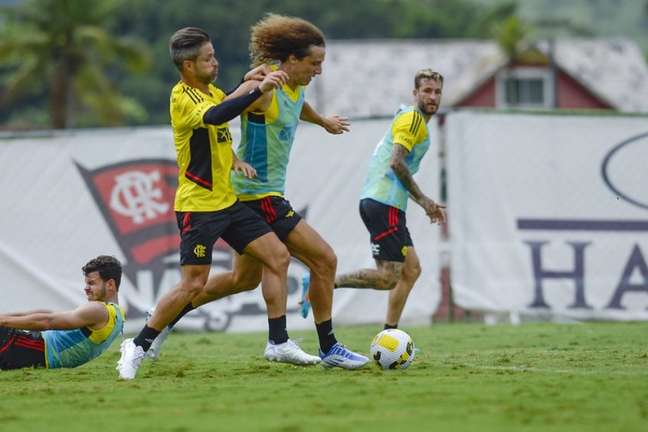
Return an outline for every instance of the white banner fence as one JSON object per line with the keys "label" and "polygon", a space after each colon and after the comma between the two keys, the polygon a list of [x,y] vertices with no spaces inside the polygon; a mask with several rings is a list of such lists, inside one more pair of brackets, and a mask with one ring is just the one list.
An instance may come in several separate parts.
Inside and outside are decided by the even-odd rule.
{"label": "white banner fence", "polygon": [[[441,130],[431,120],[432,146],[416,179],[425,191],[437,199],[442,161],[447,168],[450,239],[446,247],[440,241],[439,228],[430,225],[420,208],[410,202],[408,222],[424,271],[404,310],[403,324],[428,323],[440,302],[439,272],[441,250],[450,250],[453,298],[462,309],[567,317],[577,319],[648,319],[648,127],[647,117],[616,116],[517,114],[466,111],[449,113]],[[144,312],[179,281],[177,228],[172,208],[176,171],[170,129],[150,128],[74,131],[0,138],[0,161],[3,167],[0,195],[4,201],[0,242],[0,268],[3,278],[0,313],[34,308],[69,309],[85,301],[80,266],[97,254],[114,254],[125,263],[125,276],[119,299],[128,309],[129,330],[141,326]],[[286,196],[337,252],[339,273],[373,266],[366,231],[358,215],[358,198],[371,152],[391,121],[387,120],[354,121],[351,133],[335,137],[312,125],[299,126],[290,164]],[[236,331],[265,330],[267,326],[264,303],[259,289],[207,304],[181,321],[184,328]],[[337,325],[383,322],[388,293],[369,290],[339,289],[334,292],[334,320]],[[313,329],[312,319],[302,320],[298,315],[299,281],[307,269],[295,260],[289,270],[288,324],[290,329]],[[216,244],[212,272],[227,271],[231,266],[232,253],[225,244]],[[438,142],[445,141],[445,161],[440,160]],[[232,125],[233,135],[238,142],[238,126]]]}
{"label": "white banner fence", "polygon": [[645,260],[648,247],[648,122],[646,117],[508,114],[464,112],[449,115],[447,120],[449,208],[452,258],[452,278],[455,300],[461,307],[486,311],[560,316],[577,319],[648,319],[648,267]]}
{"label": "white banner fence", "polygon": [[[135,330],[142,325],[144,313],[179,280],[178,236],[172,202],[176,180],[175,153],[169,127],[72,131],[0,138],[0,162],[3,167],[0,195],[4,201],[0,242],[0,271],[3,276],[0,312],[45,308],[57,310],[73,308],[85,301],[80,267],[89,259],[100,254],[116,255],[125,265],[125,275],[120,292],[120,302],[127,308],[128,330]],[[367,233],[358,214],[358,199],[371,153],[389,125],[389,119],[355,122],[352,133],[339,136],[328,135],[323,129],[309,125],[300,126],[291,158],[286,195],[292,204],[331,245],[338,255],[338,271],[344,272],[373,266]],[[428,323],[439,301],[438,272],[438,228],[431,226],[420,209],[414,207],[408,214],[408,220],[424,272],[404,311],[403,323]],[[237,331],[265,330],[268,326],[262,295],[258,289],[205,305],[182,320],[180,325],[186,328]],[[334,292],[334,324],[382,323],[386,312],[387,293],[370,290],[339,289]],[[313,329],[312,318],[305,320],[298,316],[299,282],[307,269],[296,260],[289,269],[288,329]],[[433,147],[419,176],[423,188],[434,195],[438,189],[438,161]],[[221,272],[231,268],[232,251],[220,241],[215,247],[212,272]],[[232,125],[233,138],[238,142],[238,126]]]}

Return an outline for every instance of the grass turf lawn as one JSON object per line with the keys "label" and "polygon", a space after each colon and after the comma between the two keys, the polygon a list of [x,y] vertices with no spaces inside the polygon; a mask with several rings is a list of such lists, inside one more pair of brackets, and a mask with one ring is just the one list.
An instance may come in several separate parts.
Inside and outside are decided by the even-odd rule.
{"label": "grass turf lawn", "polygon": [[[436,324],[430,327],[406,328],[420,350],[409,370],[385,372],[372,365],[361,370],[325,369],[319,366],[301,367],[266,362],[262,357],[266,334],[172,334],[158,363],[145,362],[134,382],[119,382],[114,367],[119,356],[117,343],[100,358],[78,369],[0,371],[0,431],[198,431],[282,431],[286,432],[338,430],[359,431],[648,431],[648,323],[589,323],[572,325],[538,324],[487,326],[476,324]],[[365,353],[378,327],[338,327],[336,336],[350,347]],[[317,350],[315,331],[291,333],[309,353]]]}

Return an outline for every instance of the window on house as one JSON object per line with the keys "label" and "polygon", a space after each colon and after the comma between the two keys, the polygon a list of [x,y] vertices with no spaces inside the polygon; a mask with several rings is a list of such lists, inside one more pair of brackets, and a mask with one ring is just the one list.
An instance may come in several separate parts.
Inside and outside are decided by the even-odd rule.
{"label": "window on house", "polygon": [[542,79],[528,79],[508,78],[505,82],[505,92],[506,104],[510,106],[525,105],[544,105],[544,90],[543,92],[544,82]]}
{"label": "window on house", "polygon": [[497,106],[503,108],[549,108],[554,106],[553,83],[552,75],[548,69],[542,68],[514,68],[501,71],[498,75],[498,79]]}

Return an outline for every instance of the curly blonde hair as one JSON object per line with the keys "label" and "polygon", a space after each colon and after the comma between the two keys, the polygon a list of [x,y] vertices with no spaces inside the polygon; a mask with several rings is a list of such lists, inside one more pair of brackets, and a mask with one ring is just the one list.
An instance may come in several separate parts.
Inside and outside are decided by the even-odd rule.
{"label": "curly blonde hair", "polygon": [[268,14],[251,27],[250,56],[254,67],[263,63],[285,62],[292,53],[297,59],[301,59],[309,55],[311,46],[325,47],[325,39],[321,30],[313,24],[301,18],[285,16],[274,14]]}

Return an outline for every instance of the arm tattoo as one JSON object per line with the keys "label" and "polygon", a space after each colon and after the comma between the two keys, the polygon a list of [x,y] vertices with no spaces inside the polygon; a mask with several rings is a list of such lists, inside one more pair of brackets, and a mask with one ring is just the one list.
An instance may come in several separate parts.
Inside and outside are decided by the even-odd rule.
{"label": "arm tattoo", "polygon": [[392,169],[405,188],[417,202],[421,198],[423,194],[415,181],[404,160],[407,153],[407,149],[401,145],[395,143],[390,164]]}

